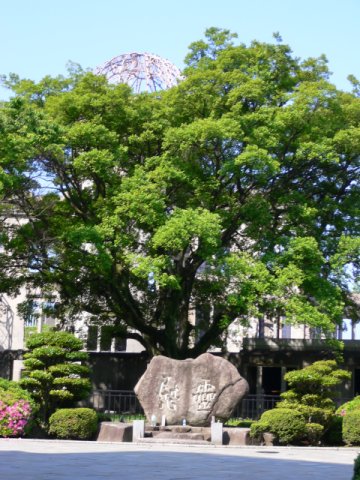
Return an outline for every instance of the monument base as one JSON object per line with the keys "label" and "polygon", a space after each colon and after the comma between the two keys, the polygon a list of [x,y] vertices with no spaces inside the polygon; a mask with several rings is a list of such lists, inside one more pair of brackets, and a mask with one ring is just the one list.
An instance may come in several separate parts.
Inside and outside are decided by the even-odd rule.
{"label": "monument base", "polygon": [[[165,426],[155,426],[145,425],[144,438],[137,438],[135,443],[142,443],[187,444],[212,445],[211,431],[211,427],[183,426],[179,425]],[[97,440],[98,441],[115,443],[120,442],[133,442],[133,425],[119,422],[102,422]],[[224,445],[237,445],[241,446],[252,445],[256,445],[255,440],[250,437],[250,428],[224,427],[222,437],[222,444],[218,437],[213,444]]]}

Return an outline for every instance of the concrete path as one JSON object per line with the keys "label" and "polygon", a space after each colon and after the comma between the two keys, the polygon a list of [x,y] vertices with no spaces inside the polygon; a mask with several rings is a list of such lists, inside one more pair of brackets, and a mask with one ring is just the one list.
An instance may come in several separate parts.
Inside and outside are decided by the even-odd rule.
{"label": "concrete path", "polygon": [[119,479],[130,480],[274,480],[352,480],[353,461],[360,452],[360,448],[312,448],[278,447],[226,447],[170,445],[146,445],[127,443],[112,443],[10,439],[0,439],[0,480],[58,480],[62,479],[81,480]]}

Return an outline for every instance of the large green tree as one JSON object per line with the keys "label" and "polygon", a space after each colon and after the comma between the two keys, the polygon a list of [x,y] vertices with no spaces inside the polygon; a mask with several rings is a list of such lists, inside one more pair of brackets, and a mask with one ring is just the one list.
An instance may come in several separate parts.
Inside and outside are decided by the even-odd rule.
{"label": "large green tree", "polygon": [[[177,87],[153,94],[135,94],[125,85],[109,85],[105,78],[73,68],[68,78],[47,78],[37,83],[12,76],[4,82],[14,90],[14,97],[0,107],[0,160],[4,219],[16,213],[21,220],[2,222],[1,288],[13,292],[22,282],[45,291],[58,291],[57,314],[67,320],[85,310],[99,321],[115,325],[118,335],[137,338],[152,353],[160,353],[177,358],[195,356],[220,343],[233,321],[248,322],[251,317],[285,317],[287,322],[304,323],[330,332],[342,318],[344,305],[349,302],[349,288],[358,269],[358,209],[359,205],[360,103],[354,78],[354,93],[339,91],[330,82],[325,57],[301,60],[294,57],[278,36],[273,45],[254,41],[249,46],[234,44],[235,35],[214,28],[207,30],[205,40],[191,44],[184,77]],[[189,311],[193,306],[204,314],[195,326],[189,320]]]}

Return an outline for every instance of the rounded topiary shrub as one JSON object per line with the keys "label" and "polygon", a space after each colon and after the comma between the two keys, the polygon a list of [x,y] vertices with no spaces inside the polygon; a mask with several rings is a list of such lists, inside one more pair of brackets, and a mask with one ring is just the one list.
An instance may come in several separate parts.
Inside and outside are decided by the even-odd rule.
{"label": "rounded topiary shrub", "polygon": [[97,431],[98,425],[98,418],[96,413],[94,410],[87,408],[75,408],[73,409],[59,409],[53,414],[51,416],[49,420],[49,434],[57,438],[64,439],[72,439],[87,440],[92,439]]}
{"label": "rounded topiary shrub", "polygon": [[89,367],[80,363],[88,359],[88,354],[82,350],[83,342],[70,333],[62,331],[50,331],[31,335],[27,341],[28,350],[24,355],[24,369],[20,383],[21,387],[29,391],[40,407],[39,416],[43,425],[47,427],[49,417],[60,407],[69,408],[75,406],[77,401],[87,398],[91,388],[91,383],[89,379]]}
{"label": "rounded topiary shrub", "polygon": [[360,445],[360,410],[355,410],[351,411],[348,411],[343,418],[343,430],[342,428],[343,438],[344,442],[349,445]]}
{"label": "rounded topiary shrub", "polygon": [[272,433],[276,438],[279,443],[284,445],[297,443],[302,438],[306,435],[306,423],[302,414],[296,410],[276,408],[275,409],[264,412],[259,421],[255,422],[251,425],[251,437],[257,437],[266,432]]}

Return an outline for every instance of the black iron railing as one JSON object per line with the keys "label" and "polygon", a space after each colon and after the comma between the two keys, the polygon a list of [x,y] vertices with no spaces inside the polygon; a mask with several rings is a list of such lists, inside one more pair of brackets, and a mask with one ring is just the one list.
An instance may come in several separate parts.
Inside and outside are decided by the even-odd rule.
{"label": "black iron railing", "polygon": [[143,410],[134,392],[125,390],[94,390],[86,403],[99,412],[122,414],[142,414]]}
{"label": "black iron railing", "polygon": [[238,405],[234,411],[232,416],[234,417],[241,418],[258,419],[262,413],[268,410],[273,409],[278,401],[280,401],[280,396],[276,395],[247,395]]}
{"label": "black iron railing", "polygon": [[[86,403],[99,412],[106,412],[120,414],[142,414],[143,410],[134,392],[125,390],[94,390]],[[258,419],[264,411],[274,408],[280,397],[267,395],[249,395],[242,400],[233,412],[233,417]]]}
{"label": "black iron railing", "polygon": [[[100,412],[120,414],[143,414],[143,410],[134,392],[126,390],[94,390],[85,404]],[[277,403],[281,400],[280,396],[274,395],[247,395],[238,405],[233,412],[232,417],[254,419],[258,419],[262,413],[275,407]],[[337,407],[350,399],[345,398],[339,398],[334,400]]]}

